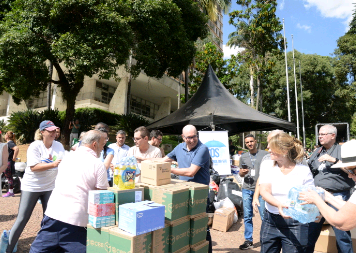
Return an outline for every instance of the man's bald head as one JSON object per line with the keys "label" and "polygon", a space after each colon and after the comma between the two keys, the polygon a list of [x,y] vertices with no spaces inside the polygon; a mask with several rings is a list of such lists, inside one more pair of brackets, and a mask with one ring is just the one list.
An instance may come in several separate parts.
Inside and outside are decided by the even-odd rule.
{"label": "man's bald head", "polygon": [[188,133],[195,132],[193,133],[197,134],[197,131],[195,126],[191,125],[187,125],[183,128],[182,132],[183,136],[184,134],[190,132]]}

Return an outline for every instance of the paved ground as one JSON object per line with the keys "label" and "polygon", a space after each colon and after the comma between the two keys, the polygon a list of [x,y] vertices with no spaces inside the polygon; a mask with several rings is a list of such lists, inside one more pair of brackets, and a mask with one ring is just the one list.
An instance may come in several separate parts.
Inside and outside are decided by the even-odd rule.
{"label": "paved ground", "polygon": [[[228,232],[220,232],[212,229],[211,232],[213,243],[213,252],[222,253],[231,253],[246,252],[251,253],[256,252],[260,252],[259,231],[260,233],[261,221],[258,213],[253,219],[254,225],[254,231],[253,236],[255,240],[254,243],[254,248],[247,251],[242,251],[238,248],[244,241],[244,231],[243,218],[239,218],[238,222],[232,226]],[[42,205],[37,204],[30,219],[23,232],[18,243],[18,252],[28,253],[32,242],[33,242],[39,229],[43,214],[42,213]],[[5,229],[10,230],[15,221],[17,214],[21,194],[16,194],[15,197],[9,198],[4,198],[0,197],[0,233]],[[26,161],[26,152],[28,145],[19,146],[20,152],[19,157],[22,161]]]}
{"label": "paved ground", "polygon": [[[239,218],[238,222],[232,226],[228,232],[220,232],[212,229],[211,232],[213,243],[213,252],[226,253],[231,253],[246,252],[251,253],[256,252],[260,252],[259,233],[259,229],[261,225],[261,221],[258,215],[254,217],[254,239],[256,239],[254,244],[255,248],[245,251],[238,250],[238,248],[244,241],[243,231],[244,233],[243,219]],[[29,252],[30,246],[39,230],[42,217],[42,205],[37,204],[32,215],[19,240],[18,247],[18,252]],[[9,198],[0,198],[0,206],[1,210],[0,223],[0,228],[1,232],[5,229],[10,230],[16,219],[20,197],[21,194],[16,194],[15,197]]]}

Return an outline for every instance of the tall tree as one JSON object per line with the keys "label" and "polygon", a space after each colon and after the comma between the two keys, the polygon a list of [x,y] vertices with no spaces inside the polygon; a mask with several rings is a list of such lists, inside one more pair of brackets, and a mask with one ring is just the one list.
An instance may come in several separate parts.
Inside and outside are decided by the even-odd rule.
{"label": "tall tree", "polygon": [[[261,103],[261,93],[263,89],[264,83],[261,82],[270,71],[274,64],[273,59],[273,55],[280,54],[283,47],[283,42],[281,33],[282,27],[278,17],[275,15],[277,3],[275,0],[240,0],[236,2],[242,7],[242,10],[238,10],[231,13],[229,23],[236,27],[236,31],[231,33],[229,37],[228,45],[233,46],[237,46],[246,49],[238,55],[240,61],[248,66],[250,75],[250,94],[251,106],[256,108],[258,110]],[[257,82],[257,94],[255,91],[254,78]],[[257,97],[256,104],[255,103],[255,96]]]}
{"label": "tall tree", "polygon": [[51,81],[60,87],[63,97],[67,104],[64,132],[67,144],[69,139],[69,121],[73,119],[75,100],[84,83],[84,77],[98,74],[100,78],[107,79],[111,77],[117,77],[117,70],[119,66],[126,63],[131,51],[136,63],[128,70],[136,77],[142,69],[148,76],[160,78],[165,72],[172,76],[176,76],[184,70],[191,62],[195,53],[194,43],[199,37],[204,38],[207,33],[206,25],[207,19],[193,0],[164,0],[160,1],[140,0],[129,0],[125,1],[109,0],[86,1],[82,0],[40,0],[36,1],[24,0],[16,0],[12,5],[12,10],[5,14],[5,18],[0,24],[0,93],[5,91],[13,95],[14,102],[19,103],[21,99],[28,99],[46,89],[49,79],[46,63],[52,63],[58,74],[59,79]]}

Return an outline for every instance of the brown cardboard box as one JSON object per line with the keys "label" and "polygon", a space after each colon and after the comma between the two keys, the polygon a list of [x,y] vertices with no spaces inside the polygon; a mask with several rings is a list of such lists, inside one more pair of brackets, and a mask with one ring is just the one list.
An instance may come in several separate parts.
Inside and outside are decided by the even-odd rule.
{"label": "brown cardboard box", "polygon": [[234,217],[235,209],[231,208],[220,208],[216,210],[214,214],[213,224],[212,228],[223,232],[227,232],[232,225],[233,225],[233,221]]}
{"label": "brown cardboard box", "polygon": [[[323,225],[322,230],[319,237],[314,250],[318,252],[329,253],[337,253],[338,251],[336,245],[336,239],[335,234],[333,228],[329,225]],[[351,230],[350,229],[353,245],[354,246],[356,246],[356,228]]]}
{"label": "brown cardboard box", "polygon": [[232,160],[232,165],[239,166],[239,160]]}
{"label": "brown cardboard box", "polygon": [[163,185],[171,183],[171,163],[167,162],[160,162],[150,161],[146,160],[148,161],[142,161],[141,166],[141,182],[144,183],[152,185],[157,186]]}

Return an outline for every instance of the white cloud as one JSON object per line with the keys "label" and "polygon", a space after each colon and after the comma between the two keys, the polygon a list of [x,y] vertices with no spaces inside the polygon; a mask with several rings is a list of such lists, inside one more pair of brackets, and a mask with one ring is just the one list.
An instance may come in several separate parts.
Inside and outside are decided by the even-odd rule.
{"label": "white cloud", "polygon": [[311,26],[305,25],[300,25],[300,23],[298,23],[297,26],[297,28],[302,29],[308,32],[309,33],[311,33]]}
{"label": "white cloud", "polygon": [[354,0],[303,0],[305,9],[308,9],[312,7],[316,7],[323,17],[332,18],[344,19],[346,21],[342,22],[347,26],[347,30],[348,29],[350,21],[352,20],[352,14],[354,9],[354,5],[353,4]]}
{"label": "white cloud", "polygon": [[232,48],[226,45],[223,45],[223,47],[224,57],[222,58],[226,59],[231,58],[231,55],[237,55],[237,53],[241,52],[245,49],[244,48],[234,47]]}
{"label": "white cloud", "polygon": [[284,9],[285,1],[286,0],[282,0],[282,2],[280,4],[279,9],[282,10]]}

